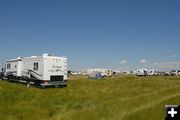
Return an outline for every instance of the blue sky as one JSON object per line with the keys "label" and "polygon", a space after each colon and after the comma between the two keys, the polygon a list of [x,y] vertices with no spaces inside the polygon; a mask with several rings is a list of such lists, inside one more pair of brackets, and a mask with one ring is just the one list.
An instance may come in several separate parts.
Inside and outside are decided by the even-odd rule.
{"label": "blue sky", "polygon": [[69,63],[69,69],[76,70],[81,70],[81,69],[98,67],[124,70],[129,69],[133,70],[142,67],[158,67],[152,65],[161,64],[157,69],[165,69],[180,68],[180,0],[0,0],[0,54],[1,66],[3,60],[20,56],[40,55],[47,52],[53,53],[60,56],[67,56]]}

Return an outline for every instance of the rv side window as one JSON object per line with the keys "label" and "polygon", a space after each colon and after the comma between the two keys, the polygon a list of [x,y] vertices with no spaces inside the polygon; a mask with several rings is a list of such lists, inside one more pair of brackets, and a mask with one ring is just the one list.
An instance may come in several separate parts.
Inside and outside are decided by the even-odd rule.
{"label": "rv side window", "polygon": [[33,69],[37,71],[38,69],[38,63],[36,63],[38,62],[34,63],[34,65]]}
{"label": "rv side window", "polygon": [[7,69],[10,69],[11,68],[11,64],[7,64]]}

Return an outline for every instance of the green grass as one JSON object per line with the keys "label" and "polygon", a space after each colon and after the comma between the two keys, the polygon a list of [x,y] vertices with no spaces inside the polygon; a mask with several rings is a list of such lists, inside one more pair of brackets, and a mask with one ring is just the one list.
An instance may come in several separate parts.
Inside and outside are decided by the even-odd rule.
{"label": "green grass", "polygon": [[115,76],[110,78],[106,78],[101,80],[89,80],[88,81],[86,77],[82,77],[71,77],[68,83],[68,87],[64,88],[56,88],[40,89],[33,87],[27,89],[25,85],[18,83],[13,83],[5,81],[0,81],[0,120],[164,120],[164,108],[165,104],[180,104],[180,77],[147,77],[125,76]]}

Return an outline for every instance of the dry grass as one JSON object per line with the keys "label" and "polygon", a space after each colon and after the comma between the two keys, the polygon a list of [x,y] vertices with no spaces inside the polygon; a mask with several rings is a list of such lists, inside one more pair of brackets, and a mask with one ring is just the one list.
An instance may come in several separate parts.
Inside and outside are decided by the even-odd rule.
{"label": "dry grass", "polygon": [[180,104],[180,77],[145,77],[127,76],[114,76],[110,78],[106,78],[101,80],[90,80],[86,77],[82,76],[70,77],[69,79],[68,87],[64,88],[56,88],[40,89],[32,87],[27,89],[26,86],[18,83],[12,83],[4,81],[0,81],[0,119],[5,120],[47,120],[133,120],[160,120],[164,119],[164,104]]}

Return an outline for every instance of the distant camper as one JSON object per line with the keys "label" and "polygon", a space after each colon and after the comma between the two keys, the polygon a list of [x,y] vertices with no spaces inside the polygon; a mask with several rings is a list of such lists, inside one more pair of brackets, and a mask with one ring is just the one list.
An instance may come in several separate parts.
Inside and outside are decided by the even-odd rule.
{"label": "distant camper", "polygon": [[103,78],[103,77],[100,72],[94,72],[90,74],[89,77],[91,79],[99,79]]}
{"label": "distant camper", "polygon": [[139,76],[157,76],[158,74],[157,70],[155,69],[148,70],[146,69],[138,69],[136,75]]}
{"label": "distant camper", "polygon": [[67,84],[67,58],[65,57],[61,57],[55,56],[52,54],[44,54],[41,56],[23,57],[19,57],[16,59],[7,60],[5,65],[6,67],[5,72],[5,76],[7,79],[20,81],[23,80],[27,82],[27,87],[29,87],[31,81],[35,83],[35,85],[43,87],[48,86],[66,86]]}
{"label": "distant camper", "polygon": [[157,70],[153,69],[149,70],[148,71],[148,75],[151,76],[157,76],[158,74]]}
{"label": "distant camper", "polygon": [[86,69],[82,71],[82,75],[89,75],[93,73],[101,73],[102,76],[107,77],[112,75],[113,73],[111,69],[106,69],[96,68],[94,69]]}
{"label": "distant camper", "polygon": [[138,69],[136,75],[139,76],[147,76],[148,74],[148,70],[146,69]]}
{"label": "distant camper", "polygon": [[171,76],[175,76],[180,75],[180,70],[172,70],[171,72]]}

